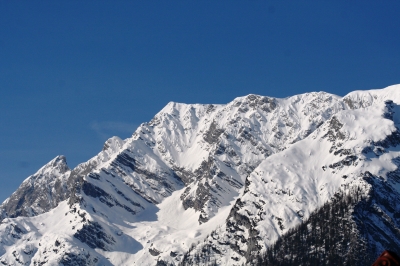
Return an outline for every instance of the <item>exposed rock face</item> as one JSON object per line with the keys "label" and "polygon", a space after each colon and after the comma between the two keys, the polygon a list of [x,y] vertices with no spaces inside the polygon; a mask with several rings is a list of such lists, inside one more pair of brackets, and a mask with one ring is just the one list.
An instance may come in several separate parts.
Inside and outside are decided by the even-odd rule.
{"label": "exposed rock face", "polygon": [[70,197],[70,191],[67,186],[65,177],[71,171],[67,165],[65,156],[58,156],[44,166],[35,174],[27,178],[15,192],[1,205],[2,217],[34,216],[48,211],[56,207],[58,203]]}
{"label": "exposed rock face", "polygon": [[64,156],[59,156],[28,178],[14,194],[1,205],[2,219],[0,226],[0,261],[5,265],[22,264],[45,265],[131,265],[133,261],[138,265],[176,265],[180,263],[192,265],[238,265],[252,263],[255,258],[293,228],[307,222],[313,212],[334,198],[338,191],[358,186],[368,196],[353,204],[346,216],[362,238],[379,243],[373,247],[365,240],[365,249],[377,251],[388,244],[399,245],[398,240],[400,204],[390,204],[399,201],[399,185],[400,99],[399,86],[379,91],[353,92],[343,98],[323,92],[304,94],[282,99],[253,95],[238,98],[225,105],[211,105],[170,103],[149,122],[140,125],[131,137],[125,140],[115,137],[108,139],[101,152],[88,161],[71,170],[67,167]]}
{"label": "exposed rock face", "polygon": [[[365,172],[363,178],[370,185],[369,196],[365,202],[361,202],[355,206],[353,216],[356,222],[361,235],[367,244],[367,250],[373,254],[379,253],[381,249],[391,249],[397,253],[400,253],[400,208],[398,204],[393,204],[400,202],[400,193],[389,184],[380,178],[368,172]],[[397,164],[398,168],[400,164]]]}
{"label": "exposed rock face", "polygon": [[83,227],[74,234],[74,237],[81,241],[83,243],[87,244],[90,248],[94,249],[97,248],[101,249],[105,251],[107,251],[110,249],[106,246],[111,244],[111,245],[115,243],[115,241],[113,237],[106,234],[103,230],[104,230],[101,226],[101,225],[95,222],[91,222],[89,221],[88,223],[83,225]]}

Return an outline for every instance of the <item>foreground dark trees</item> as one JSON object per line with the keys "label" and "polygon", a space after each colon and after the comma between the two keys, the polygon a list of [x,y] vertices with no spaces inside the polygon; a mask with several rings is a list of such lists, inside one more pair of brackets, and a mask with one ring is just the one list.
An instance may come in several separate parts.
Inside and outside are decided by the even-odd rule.
{"label": "foreground dark trees", "polygon": [[261,254],[253,259],[253,263],[257,265],[272,265],[276,266],[293,265],[371,265],[375,260],[377,251],[371,249],[367,239],[359,229],[359,225],[355,221],[353,216],[355,209],[361,206],[363,201],[368,200],[360,188],[354,188],[345,192],[341,191],[335,195],[333,199],[311,214],[307,220],[284,235],[273,245],[268,248],[265,254]]}

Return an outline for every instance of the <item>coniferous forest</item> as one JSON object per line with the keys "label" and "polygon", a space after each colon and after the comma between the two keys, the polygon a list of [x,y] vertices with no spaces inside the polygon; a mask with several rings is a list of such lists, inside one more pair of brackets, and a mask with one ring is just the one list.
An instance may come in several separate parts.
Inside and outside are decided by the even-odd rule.
{"label": "coniferous forest", "polygon": [[266,253],[258,256],[256,260],[257,265],[344,265],[365,265],[372,264],[375,258],[374,252],[369,252],[367,242],[360,233],[355,222],[352,218],[352,212],[358,202],[365,200],[361,195],[361,190],[357,188],[347,192],[340,191],[330,202],[326,203],[320,208],[312,213],[307,220],[284,235],[273,245],[267,249]]}

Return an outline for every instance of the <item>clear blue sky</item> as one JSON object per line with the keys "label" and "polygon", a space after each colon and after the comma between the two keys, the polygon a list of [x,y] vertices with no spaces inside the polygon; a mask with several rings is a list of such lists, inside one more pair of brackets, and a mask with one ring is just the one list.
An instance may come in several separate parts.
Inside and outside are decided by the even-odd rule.
{"label": "clear blue sky", "polygon": [[400,1],[255,1],[37,1],[0,1],[0,202],[9,196],[25,178],[57,155],[64,154],[71,168],[100,152],[105,139],[114,135],[128,138],[139,124],[149,120],[169,101],[192,103],[227,103],[236,97],[252,93],[277,97],[283,97],[311,91],[326,91],[343,96],[353,90],[380,88],[400,82]]}

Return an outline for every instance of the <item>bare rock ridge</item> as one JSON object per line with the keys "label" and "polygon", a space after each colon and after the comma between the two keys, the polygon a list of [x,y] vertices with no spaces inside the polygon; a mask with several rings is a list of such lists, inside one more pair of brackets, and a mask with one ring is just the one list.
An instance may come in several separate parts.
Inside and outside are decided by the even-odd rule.
{"label": "bare rock ridge", "polygon": [[67,187],[65,180],[61,177],[70,171],[64,156],[57,156],[34,174],[27,178],[15,192],[1,205],[2,217],[34,216],[48,211],[56,207],[58,203],[65,200],[70,196],[70,192]]}
{"label": "bare rock ridge", "polygon": [[[17,190],[0,206],[2,221],[0,225],[0,262],[4,265],[228,265],[256,264],[267,260],[262,254],[279,254],[281,245],[286,246],[305,225],[316,230],[308,241],[323,254],[326,247],[349,241],[343,228],[352,228],[353,238],[362,243],[362,248],[373,254],[390,245],[399,246],[400,216],[400,179],[399,174],[400,148],[400,85],[378,90],[356,91],[342,97],[323,92],[313,92],[281,99],[255,95],[240,97],[225,105],[168,103],[150,122],[141,124],[131,137],[124,140],[117,137],[110,138],[96,156],[72,169],[67,167],[65,156],[58,156],[25,180]],[[332,230],[337,230],[338,237],[329,239],[326,243],[314,237],[325,234],[313,220],[327,210],[338,215],[337,219],[346,224],[342,229],[332,223]],[[325,261],[351,261],[348,250],[338,249],[340,254],[326,254]],[[303,255],[293,253],[292,261],[312,261],[312,250],[304,248]],[[351,204],[339,215],[338,208],[351,193]],[[269,262],[278,262],[269,255]]]}

